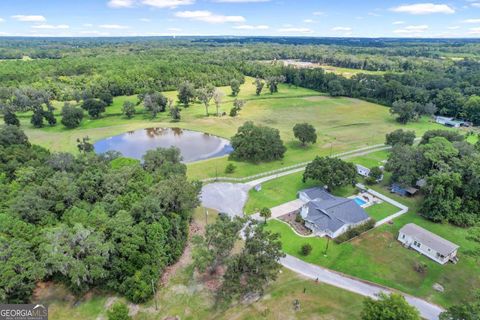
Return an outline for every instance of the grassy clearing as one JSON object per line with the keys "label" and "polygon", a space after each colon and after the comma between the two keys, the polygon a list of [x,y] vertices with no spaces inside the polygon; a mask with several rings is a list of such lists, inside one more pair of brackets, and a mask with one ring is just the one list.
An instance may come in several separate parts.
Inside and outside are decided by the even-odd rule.
{"label": "grassy clearing", "polygon": [[347,159],[347,161],[351,162],[355,164],[359,164],[364,166],[368,168],[378,167],[379,166],[383,166],[386,159],[388,159],[388,156],[390,152],[389,150],[383,150],[360,156]]}
{"label": "grassy clearing", "polygon": [[[257,212],[263,207],[267,207],[271,208],[296,199],[298,191],[304,189],[317,186],[318,184],[312,180],[308,180],[305,184],[302,180],[303,172],[287,175],[267,182],[262,184],[262,190],[257,192],[257,191],[253,189],[249,191],[249,198],[245,206],[244,210],[247,214],[251,214]],[[338,196],[342,196],[346,197],[354,194],[355,188],[347,186],[345,187],[339,188],[332,193]]]}
{"label": "grassy clearing", "polygon": [[365,210],[369,216],[377,221],[379,221],[399,211],[400,209],[386,202],[381,202],[383,203],[373,205],[366,208]]}
{"label": "grassy clearing", "polygon": [[[264,207],[273,207],[292,200],[296,199],[298,191],[307,188],[316,186],[315,182],[310,180],[303,184],[302,180],[303,172],[297,173],[281,177],[262,184],[262,190],[258,192],[254,190],[250,190],[248,200],[245,206],[245,212],[248,214],[254,213]],[[382,161],[387,158],[389,153],[386,149],[385,151],[378,151],[363,156],[347,159],[349,162],[361,164],[370,168],[376,166],[382,165]],[[335,191],[335,195],[347,197],[354,194],[354,188],[345,187]],[[385,207],[377,212],[373,209],[375,215],[382,216],[383,209],[387,209],[386,207]],[[389,208],[384,212],[390,212],[392,208]]]}
{"label": "grassy clearing", "polygon": [[[191,278],[192,272],[191,267],[187,267],[179,272],[166,287],[161,288],[156,297],[160,309],[156,312],[153,300],[139,307],[139,311],[132,319],[137,320],[160,320],[177,315],[181,319],[279,319],[334,319],[345,320],[358,318],[362,308],[363,297],[358,295],[335,287],[305,279],[286,269],[282,269],[278,279],[268,287],[264,297],[255,303],[236,305],[224,311],[219,311],[213,308],[213,297],[211,292]],[[56,320],[70,319],[75,320],[93,320],[106,317],[106,310],[107,296],[95,294],[83,301],[77,306],[62,301],[62,296],[51,297],[49,301],[49,319]],[[293,304],[294,299],[299,299],[301,307],[299,311],[294,311]]]}
{"label": "grassy clearing", "polygon": [[[234,135],[240,125],[249,120],[279,129],[281,136],[287,147],[287,151],[283,160],[267,163],[253,164],[241,162],[233,162],[238,169],[230,176],[246,176],[313,159],[317,155],[328,155],[384,142],[385,134],[400,127],[416,131],[418,136],[427,130],[441,127],[425,118],[417,122],[403,126],[396,123],[386,107],[356,99],[344,98],[332,98],[311,90],[281,85],[279,94],[271,95],[266,92],[259,96],[255,96],[253,79],[247,78],[238,97],[249,101],[237,118],[227,116],[219,117],[213,116],[216,112],[213,102],[210,108],[210,117],[205,117],[205,108],[198,103],[182,110],[182,120],[178,123],[173,123],[167,113],[162,113],[155,119],[151,119],[140,104],[137,108],[137,113],[133,119],[127,119],[121,115],[121,108],[124,101],[137,102],[137,96],[115,98],[113,106],[108,107],[106,112],[100,119],[92,120],[86,117],[78,129],[68,130],[61,125],[59,116],[57,126],[35,129],[30,124],[30,114],[20,114],[22,125],[32,142],[46,147],[53,151],[65,151],[76,152],[76,139],[88,136],[94,141],[133,130],[150,127],[177,127],[205,132],[228,138]],[[212,177],[224,175],[224,170],[229,160],[225,157],[189,164],[188,174],[192,179]],[[317,144],[303,148],[293,136],[292,129],[295,123],[308,122],[315,126],[319,135]],[[233,97],[229,96],[229,88],[222,88],[226,94],[224,102],[221,106],[220,112],[229,112],[232,106]],[[165,92],[165,96],[176,99],[176,92]],[[61,104],[56,102],[57,114],[60,112]]]}
{"label": "grassy clearing", "polygon": [[[350,242],[338,245],[330,241],[327,256],[324,255],[327,244],[327,240],[323,238],[302,238],[296,235],[287,224],[277,221],[269,221],[268,228],[272,231],[280,233],[285,252],[298,257],[308,262],[336,270],[363,279],[388,286],[442,305],[448,306],[471,298],[471,294],[480,284],[480,273],[478,267],[478,262],[464,254],[467,250],[473,246],[472,242],[466,239],[468,231],[453,226],[432,224],[420,217],[413,211],[395,220],[394,225],[385,225],[366,233]],[[442,266],[412,250],[404,249],[395,238],[400,228],[408,222],[413,222],[460,245],[460,261],[457,265],[449,264]],[[300,253],[301,246],[308,243],[313,247],[312,252],[307,258]],[[424,263],[427,267],[427,271],[423,275],[414,270],[415,263]],[[445,293],[436,292],[432,287],[434,283],[439,283],[445,287]]]}
{"label": "grassy clearing", "polygon": [[[480,286],[480,262],[467,254],[476,247],[476,243],[467,239],[469,230],[446,224],[434,224],[418,215],[421,198],[406,198],[390,194],[387,187],[390,175],[386,174],[384,182],[370,187],[409,207],[408,213],[394,220],[393,225],[387,224],[368,232],[352,241],[338,245],[330,241],[327,256],[324,255],[327,244],[326,238],[303,238],[296,235],[287,224],[273,220],[268,222],[268,229],[281,234],[284,251],[306,261],[339,271],[356,277],[395,288],[404,292],[421,297],[444,306],[449,306],[470,298],[473,291]],[[442,266],[412,250],[404,249],[396,239],[399,229],[406,224],[412,222],[459,245],[459,264],[449,264]],[[302,172],[263,183],[261,192],[252,191],[246,207],[248,213],[254,207],[261,207],[266,204],[277,205],[294,199],[298,190],[308,186],[301,183]],[[360,163],[369,167],[377,165],[388,156],[388,152],[382,151],[350,159],[353,163]],[[383,203],[366,209],[370,216],[378,220],[396,212],[397,208],[387,203]],[[312,253],[306,257],[301,254],[301,246],[307,243],[313,247]],[[427,265],[427,271],[423,274],[416,272],[414,267],[418,262]],[[444,293],[436,292],[432,287],[434,283],[439,283],[446,288]],[[353,194],[353,190],[341,190],[337,195],[346,196]]]}
{"label": "grassy clearing", "polygon": [[[286,269],[282,269],[278,279],[268,287],[264,297],[257,302],[250,304],[240,304],[223,311],[215,309],[213,293],[193,276],[193,267],[188,264],[178,270],[166,285],[159,288],[156,298],[160,310],[155,310],[155,304],[153,299],[144,304],[134,306],[139,312],[134,316],[134,320],[160,320],[177,315],[182,319],[277,319],[284,318],[307,319],[337,319],[344,320],[358,318],[361,310],[363,297],[338,288],[305,279]],[[92,292],[88,294],[74,307],[74,300],[67,290],[60,286],[55,285],[51,287],[49,294],[39,301],[49,305],[49,315],[52,320],[68,319],[75,320],[105,319],[108,306],[112,304],[113,297],[107,293],[97,292]],[[198,208],[194,215],[194,222],[203,228],[205,224],[205,218],[203,208]],[[296,313],[293,309],[293,302],[296,298],[300,301],[301,307]],[[217,215],[211,214],[208,219],[208,223],[212,223]]]}
{"label": "grassy clearing", "polygon": [[320,66],[325,72],[330,73],[332,73],[343,76],[347,78],[350,78],[358,74],[378,75],[382,75],[386,73],[385,71],[375,71],[356,69],[348,68],[344,68],[326,65],[322,65]]}

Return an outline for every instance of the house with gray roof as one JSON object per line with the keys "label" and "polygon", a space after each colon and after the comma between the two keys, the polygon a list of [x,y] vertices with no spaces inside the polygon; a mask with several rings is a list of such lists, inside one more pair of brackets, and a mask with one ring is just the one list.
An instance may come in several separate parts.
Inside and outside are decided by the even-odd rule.
{"label": "house with gray roof", "polygon": [[458,261],[457,252],[459,246],[413,223],[409,223],[400,229],[398,239],[405,247],[413,249],[433,260],[441,264],[446,264],[449,260],[455,263]]}
{"label": "house with gray roof", "polygon": [[335,238],[347,231],[349,228],[354,227],[367,222],[370,218],[363,208],[358,205],[353,199],[338,197],[332,195],[322,188],[311,188],[298,192],[298,198],[305,202],[301,210],[301,215],[305,222],[305,226],[311,230],[315,235],[322,236],[328,236],[331,238]]}

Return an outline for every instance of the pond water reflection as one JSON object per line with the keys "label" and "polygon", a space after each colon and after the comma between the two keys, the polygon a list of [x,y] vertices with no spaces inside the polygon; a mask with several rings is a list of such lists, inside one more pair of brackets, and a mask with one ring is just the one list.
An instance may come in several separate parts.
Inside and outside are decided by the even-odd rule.
{"label": "pond water reflection", "polygon": [[113,150],[121,152],[124,156],[141,160],[143,155],[149,150],[160,148],[167,148],[173,146],[180,149],[184,162],[190,162],[222,156],[231,153],[233,150],[228,140],[212,135],[206,133],[187,130],[179,128],[148,128],[139,130],[126,132],[126,133],[101,140],[94,144],[96,153],[102,153]]}

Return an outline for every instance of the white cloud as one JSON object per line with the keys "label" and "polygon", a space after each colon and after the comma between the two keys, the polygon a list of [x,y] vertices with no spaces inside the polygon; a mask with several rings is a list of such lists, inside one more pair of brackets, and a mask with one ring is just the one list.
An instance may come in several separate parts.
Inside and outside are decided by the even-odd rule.
{"label": "white cloud", "polygon": [[145,18],[140,18],[139,20],[142,22],[147,22],[145,23],[151,22],[151,19]]}
{"label": "white cloud", "polygon": [[257,3],[264,2],[268,2],[271,0],[214,0],[214,2],[221,3]]}
{"label": "white cloud", "polygon": [[102,32],[95,30],[84,30],[79,32],[80,35],[93,36],[108,36],[111,34],[107,32]]}
{"label": "white cloud", "polygon": [[0,36],[5,36],[9,34],[5,32],[0,32]]}
{"label": "white cloud", "polygon": [[245,22],[245,18],[241,16],[232,16],[218,15],[208,11],[198,10],[200,11],[184,11],[176,12],[175,15],[176,17],[188,19],[193,20],[201,21],[209,23],[224,23],[229,22],[238,23]]}
{"label": "white cloud", "polygon": [[314,13],[313,11],[313,15],[317,16],[321,16],[325,15],[325,12],[319,11],[315,11]]}
{"label": "white cloud", "polygon": [[104,25],[100,25],[99,27],[105,29],[116,29],[118,30],[123,29],[127,29],[130,27],[128,26],[121,25],[115,24],[102,24]]}
{"label": "white cloud", "polygon": [[468,34],[473,35],[480,35],[480,27],[475,27],[477,28],[470,28]]}
{"label": "white cloud", "polygon": [[4,22],[5,20],[2,18],[0,18],[0,22]]}
{"label": "white cloud", "polygon": [[471,6],[476,8],[480,8],[480,2],[473,2],[475,3],[471,3]]}
{"label": "white cloud", "polygon": [[83,23],[83,27],[93,27],[93,24],[89,23],[85,23],[84,25]]}
{"label": "white cloud", "polygon": [[402,5],[391,9],[391,11],[402,13],[406,13],[414,15],[421,15],[438,13],[447,14],[452,14],[456,12],[453,8],[446,4],[421,3],[416,4],[406,5]]}
{"label": "white cloud", "polygon": [[171,28],[166,29],[171,32],[179,32],[183,30],[180,28],[171,27]]}
{"label": "white cloud", "polygon": [[456,30],[460,28],[460,26],[451,26],[446,28],[449,30]]}
{"label": "white cloud", "polygon": [[19,21],[26,22],[45,22],[46,20],[47,19],[43,16],[39,15],[16,15],[12,16],[12,19]]}
{"label": "white cloud", "polygon": [[403,21],[395,21],[391,24],[396,25],[401,25],[406,23]]}
{"label": "white cloud", "polygon": [[405,28],[394,30],[393,32],[397,34],[409,36],[419,36],[426,32],[429,28],[429,26],[427,25],[409,25],[411,26],[406,26]]}
{"label": "white cloud", "polygon": [[235,29],[244,30],[265,30],[269,29],[269,26],[265,25],[238,25],[240,26],[236,26],[232,27]]}
{"label": "white cloud", "polygon": [[313,23],[316,22],[312,19],[304,19],[303,22],[306,23]]}
{"label": "white cloud", "polygon": [[195,3],[195,0],[142,0],[142,4],[158,8],[171,8],[169,9],[175,8],[179,6],[191,5]]}
{"label": "white cloud", "polygon": [[292,27],[290,28],[282,28],[277,30],[281,33],[288,33],[305,34],[309,34],[314,32],[311,29],[307,28],[300,28]]}
{"label": "white cloud", "polygon": [[330,30],[334,31],[338,31],[347,32],[352,31],[352,28],[350,27],[335,27]]}
{"label": "white cloud", "polygon": [[480,19],[467,19],[462,21],[463,23],[476,24],[480,23]]}
{"label": "white cloud", "polygon": [[32,28],[39,29],[68,29],[70,28],[69,25],[62,24],[58,25],[42,24],[38,25],[32,26]]}
{"label": "white cloud", "polygon": [[134,5],[134,0],[111,0],[108,2],[108,6],[114,8],[126,8],[133,7]]}

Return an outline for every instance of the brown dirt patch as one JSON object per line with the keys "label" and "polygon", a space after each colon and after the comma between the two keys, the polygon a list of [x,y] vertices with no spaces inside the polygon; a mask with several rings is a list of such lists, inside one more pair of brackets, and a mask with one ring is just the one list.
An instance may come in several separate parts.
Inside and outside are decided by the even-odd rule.
{"label": "brown dirt patch", "polygon": [[191,254],[192,248],[191,241],[191,237],[195,235],[203,234],[205,230],[205,226],[200,224],[194,221],[190,224],[189,231],[189,239],[182,255],[176,263],[166,268],[162,275],[161,280],[162,286],[166,286],[171,278],[175,275],[178,270],[187,267],[191,263],[192,259]]}

